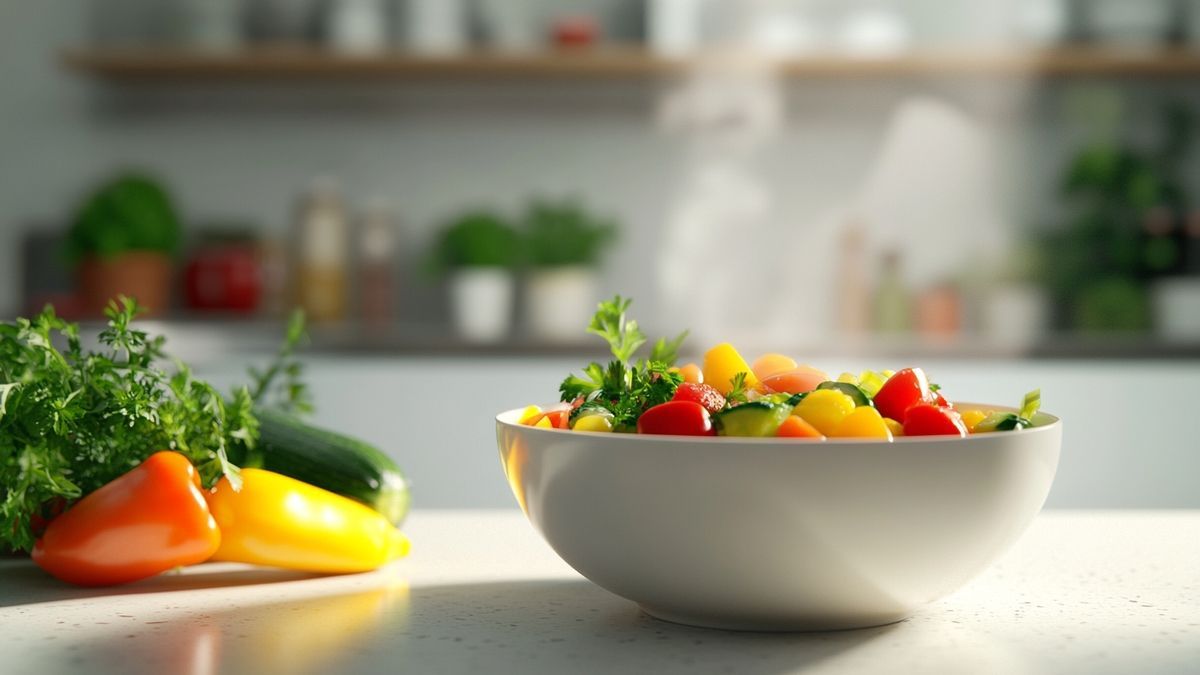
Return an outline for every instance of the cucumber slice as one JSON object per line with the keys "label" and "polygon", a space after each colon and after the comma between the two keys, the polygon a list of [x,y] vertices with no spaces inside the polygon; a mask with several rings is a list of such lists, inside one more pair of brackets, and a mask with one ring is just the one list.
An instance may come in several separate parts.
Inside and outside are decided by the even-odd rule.
{"label": "cucumber slice", "polygon": [[714,423],[720,435],[746,437],[772,437],[790,414],[792,407],[785,404],[773,403],[761,400],[740,405],[721,412],[714,416]]}
{"label": "cucumber slice", "polygon": [[849,396],[858,408],[864,406],[873,407],[872,401],[858,385],[846,382],[825,381],[818,385],[816,389],[830,389],[839,391]]}
{"label": "cucumber slice", "polygon": [[978,423],[973,428],[974,433],[984,433],[996,431],[1009,431],[1021,429],[1029,426],[1028,421],[1014,413],[1008,412],[993,412]]}

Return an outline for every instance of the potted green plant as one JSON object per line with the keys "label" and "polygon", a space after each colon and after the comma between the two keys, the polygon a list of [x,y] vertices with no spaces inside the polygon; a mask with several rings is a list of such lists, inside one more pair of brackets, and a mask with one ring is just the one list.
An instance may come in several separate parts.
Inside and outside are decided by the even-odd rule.
{"label": "potted green plant", "polygon": [[457,331],[466,339],[478,342],[490,342],[502,339],[510,331],[515,283],[513,273],[518,255],[518,237],[513,227],[497,214],[487,211],[474,211],[458,217],[447,224],[441,231],[435,244],[433,258],[434,265],[448,275],[452,317]]}
{"label": "potted green plant", "polygon": [[592,214],[578,202],[571,200],[552,201],[536,200],[529,206],[524,221],[524,249],[529,268],[526,284],[526,310],[530,332],[540,338],[555,341],[578,339],[578,326],[586,324],[597,301],[597,269],[603,252],[615,239],[617,228],[612,221]]}
{"label": "potted green plant", "polygon": [[150,315],[160,315],[170,309],[173,261],[180,239],[180,220],[169,195],[159,182],[145,175],[131,173],[121,175],[103,184],[83,202],[67,235],[67,253],[76,268],[80,301],[85,311],[99,316],[111,300],[121,295],[137,298]]}

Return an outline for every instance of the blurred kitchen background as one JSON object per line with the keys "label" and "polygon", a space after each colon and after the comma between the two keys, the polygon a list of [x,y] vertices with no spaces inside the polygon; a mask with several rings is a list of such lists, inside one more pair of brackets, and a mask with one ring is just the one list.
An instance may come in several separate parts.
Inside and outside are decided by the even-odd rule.
{"label": "blurred kitchen background", "polygon": [[553,399],[562,376],[604,351],[582,330],[598,299],[618,293],[635,298],[634,314],[652,336],[690,328],[689,354],[730,339],[749,354],[782,351],[836,372],[921,364],[957,399],[1015,404],[1030,387],[1041,386],[1047,410],[1068,420],[1063,462],[1050,505],[1062,507],[1200,507],[1200,448],[1188,423],[1200,380],[1200,0],[742,0],[64,0],[34,3],[0,0],[0,311],[8,319],[53,303],[62,315],[91,322],[114,293],[137,295],[174,352],[220,383],[236,383],[245,365],[271,353],[290,307],[302,306],[310,319],[309,369],[321,424],[365,437],[393,452],[412,475],[419,506],[514,506],[496,462],[491,417],[500,410]]}

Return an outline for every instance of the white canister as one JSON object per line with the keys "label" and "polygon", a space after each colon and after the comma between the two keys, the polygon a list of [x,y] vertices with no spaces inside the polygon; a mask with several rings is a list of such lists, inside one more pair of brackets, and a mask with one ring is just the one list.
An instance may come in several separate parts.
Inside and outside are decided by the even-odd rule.
{"label": "white canister", "polygon": [[597,284],[596,273],[592,268],[584,266],[565,266],[557,268],[538,269],[531,272],[527,279],[525,309],[531,333],[538,338],[558,342],[578,341],[581,335],[581,327],[586,326],[595,309]]}
{"label": "white canister", "polygon": [[467,14],[464,0],[406,0],[406,27],[407,47],[416,53],[431,54],[443,54],[461,52],[467,45]]}
{"label": "white canister", "polygon": [[545,41],[545,31],[544,18],[535,0],[476,0],[479,19],[488,45],[497,50],[509,52],[528,52],[537,49]]}
{"label": "white canister", "polygon": [[1167,340],[1194,341],[1200,339],[1200,277],[1177,277],[1164,279],[1155,283],[1152,288],[1152,298],[1158,331]]}
{"label": "white canister", "polygon": [[647,0],[647,23],[651,48],[659,55],[676,57],[689,55],[701,48],[704,0]]}
{"label": "white canister", "polygon": [[986,338],[997,344],[1007,346],[1025,346],[1034,344],[1044,336],[1048,326],[1050,306],[1045,290],[1030,284],[1005,284],[993,288],[986,292],[984,306],[981,315],[981,327]]}
{"label": "white canister", "polygon": [[462,338],[472,342],[497,342],[507,336],[510,330],[513,304],[514,284],[512,273],[508,269],[477,267],[457,269],[450,278],[451,311],[455,327]]}
{"label": "white canister", "polygon": [[335,0],[329,7],[327,19],[327,36],[330,46],[340,52],[351,54],[368,54],[380,52],[387,48],[388,40],[388,26],[386,9],[383,0]]}

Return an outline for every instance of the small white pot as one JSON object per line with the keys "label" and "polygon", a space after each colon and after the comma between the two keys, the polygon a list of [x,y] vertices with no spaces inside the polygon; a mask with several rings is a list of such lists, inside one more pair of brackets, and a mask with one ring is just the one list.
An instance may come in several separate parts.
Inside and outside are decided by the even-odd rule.
{"label": "small white pot", "polygon": [[468,25],[467,7],[464,0],[407,0],[406,7],[407,47],[417,54],[442,55],[457,53],[465,49],[468,45],[467,33]]}
{"label": "small white pot", "polygon": [[1021,346],[1033,344],[1045,335],[1049,319],[1049,302],[1045,292],[1036,286],[1021,284],[1006,284],[991,289],[986,293],[982,317],[982,328],[985,336],[998,344]]}
{"label": "small white pot", "polygon": [[475,0],[479,19],[490,47],[507,52],[529,52],[537,49],[545,41],[544,28],[545,21],[538,6],[531,0]]}
{"label": "small white pot", "polygon": [[514,292],[514,278],[509,270],[495,268],[476,268],[456,271],[450,279],[450,290],[453,319],[456,330],[464,339],[475,342],[495,342],[505,338],[510,331]]}
{"label": "small white pot", "polygon": [[1200,278],[1192,277],[1179,277],[1157,281],[1152,288],[1152,295],[1159,333],[1168,340],[1193,341],[1200,339]]}
{"label": "small white pot", "polygon": [[583,265],[535,270],[530,273],[526,285],[526,311],[531,334],[538,338],[551,341],[568,342],[580,340],[596,305],[597,278],[594,270]]}

